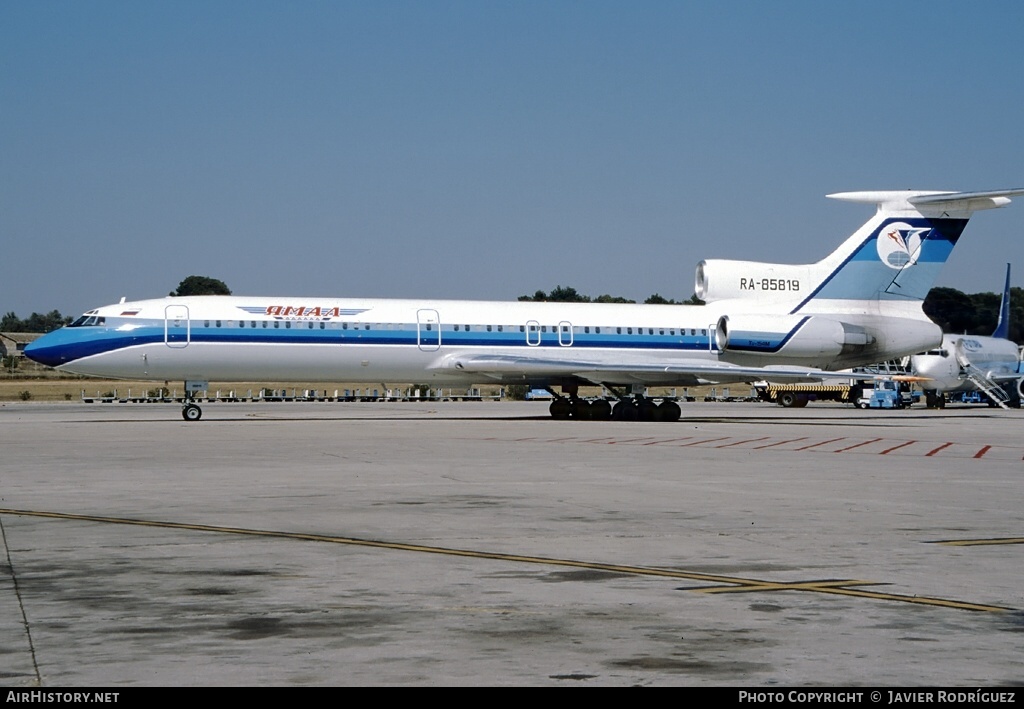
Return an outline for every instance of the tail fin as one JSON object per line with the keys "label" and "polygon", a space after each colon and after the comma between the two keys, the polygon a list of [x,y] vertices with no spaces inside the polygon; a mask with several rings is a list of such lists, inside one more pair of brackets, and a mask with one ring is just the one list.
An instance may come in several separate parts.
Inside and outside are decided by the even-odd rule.
{"label": "tail fin", "polygon": [[816,281],[812,290],[791,312],[850,309],[866,301],[879,301],[880,307],[902,309],[899,303],[923,301],[960,237],[973,212],[1006,206],[1011,196],[1024,194],[1024,188],[983,192],[887,191],[835,193],[827,197],[847,201],[877,204],[877,213],[834,252],[814,266]]}
{"label": "tail fin", "polygon": [[750,301],[766,307],[785,307],[790,314],[830,312],[863,312],[867,303],[874,309],[924,319],[920,306],[960,237],[973,212],[1006,206],[1011,196],[1024,194],[1024,188],[985,192],[890,191],[831,193],[830,198],[878,205],[875,215],[827,257],[814,264],[797,265],[711,259],[700,262],[697,268],[695,290],[697,297],[707,302],[735,299]]}
{"label": "tail fin", "polygon": [[996,328],[992,335],[993,338],[1009,339],[1009,328],[1010,288],[1010,276],[1011,266],[1008,262],[1006,270],[1006,278],[1000,308],[1000,312]]}

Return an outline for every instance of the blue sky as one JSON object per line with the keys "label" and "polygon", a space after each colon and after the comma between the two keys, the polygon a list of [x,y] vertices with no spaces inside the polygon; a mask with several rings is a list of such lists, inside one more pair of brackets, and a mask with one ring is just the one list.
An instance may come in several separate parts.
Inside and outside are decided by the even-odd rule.
{"label": "blue sky", "polygon": [[[590,295],[690,297],[695,263],[706,257],[807,263],[825,256],[869,216],[871,207],[824,199],[829,192],[878,189],[980,190],[1024,186],[1024,2],[689,2],[525,1],[81,2],[0,0],[0,311],[79,313],[119,298],[162,297],[190,273],[221,278],[238,294],[498,299],[565,285]],[[1024,284],[1024,198],[1008,208],[976,214],[937,283],[969,292],[1001,290],[1004,263],[1015,263],[1014,285]]]}

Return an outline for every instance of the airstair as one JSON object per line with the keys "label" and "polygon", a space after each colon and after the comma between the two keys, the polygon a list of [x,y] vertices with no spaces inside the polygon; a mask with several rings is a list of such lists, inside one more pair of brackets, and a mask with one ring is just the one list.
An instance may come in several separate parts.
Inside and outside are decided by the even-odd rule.
{"label": "airstair", "polygon": [[1010,395],[997,383],[988,377],[985,372],[972,364],[962,348],[962,341],[958,340],[955,349],[955,356],[961,370],[961,376],[987,395],[992,402],[1004,409],[1010,408],[1007,404]]}

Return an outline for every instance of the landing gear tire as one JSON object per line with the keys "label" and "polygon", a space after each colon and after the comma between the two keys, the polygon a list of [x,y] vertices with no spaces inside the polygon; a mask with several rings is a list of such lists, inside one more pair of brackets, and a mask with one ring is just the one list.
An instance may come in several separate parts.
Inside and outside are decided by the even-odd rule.
{"label": "landing gear tire", "polygon": [[659,407],[659,420],[667,422],[673,422],[678,421],[681,417],[681,409],[677,403],[673,401],[663,401]]}
{"label": "landing gear tire", "polygon": [[571,409],[570,402],[566,399],[556,399],[549,405],[549,411],[552,418],[556,420],[565,420],[569,418],[571,414]]}
{"label": "landing gear tire", "polygon": [[657,421],[661,420],[659,414],[659,409],[656,403],[648,399],[643,399],[638,402],[637,407],[640,422],[641,421]]}
{"label": "landing gear tire", "polygon": [[572,418],[579,420],[590,420],[592,417],[591,403],[585,400],[578,399],[570,402],[570,409]]}
{"label": "landing gear tire", "polygon": [[619,421],[638,421],[638,411],[633,402],[621,400],[614,405],[612,412],[612,420]]}
{"label": "landing gear tire", "polygon": [[201,408],[198,405],[190,403],[185,405],[182,410],[182,416],[185,421],[197,421],[201,418],[202,414]]}
{"label": "landing gear tire", "polygon": [[606,400],[600,399],[592,402],[591,405],[590,415],[592,420],[610,420],[612,417],[612,405]]}

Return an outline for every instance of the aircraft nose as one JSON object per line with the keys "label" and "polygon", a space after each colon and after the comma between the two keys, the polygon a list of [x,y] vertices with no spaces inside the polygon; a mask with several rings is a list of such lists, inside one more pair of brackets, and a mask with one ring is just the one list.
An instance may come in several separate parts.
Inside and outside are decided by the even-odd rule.
{"label": "aircraft nose", "polygon": [[25,356],[31,360],[49,367],[56,367],[64,363],[68,360],[65,349],[49,333],[30,343],[25,347],[24,352]]}

